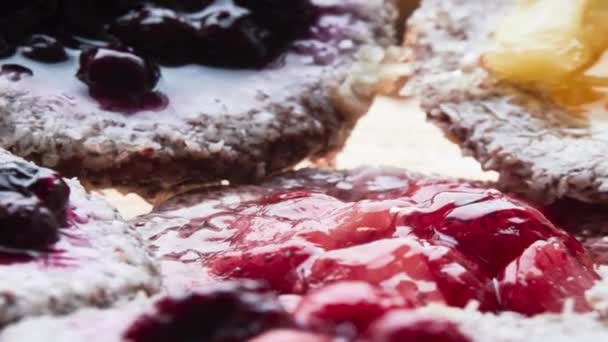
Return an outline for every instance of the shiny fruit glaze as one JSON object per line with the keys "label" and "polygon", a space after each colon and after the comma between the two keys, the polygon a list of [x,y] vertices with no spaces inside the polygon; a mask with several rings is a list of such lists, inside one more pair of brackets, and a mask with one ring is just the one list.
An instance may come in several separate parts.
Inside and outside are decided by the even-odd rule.
{"label": "shiny fruit glaze", "polygon": [[396,292],[384,289],[378,286],[374,286],[366,282],[346,281],[334,283],[310,292],[298,305],[295,310],[294,316],[298,324],[311,330],[332,335],[338,335],[353,338],[362,332],[372,322],[390,310],[400,308],[414,308],[418,305],[398,296]]}
{"label": "shiny fruit glaze", "polygon": [[453,323],[428,321],[392,326],[379,317],[404,309],[412,309],[434,303],[462,307],[475,302],[480,310],[493,312],[512,311],[528,315],[571,309],[580,313],[592,310],[583,295],[599,279],[589,255],[576,239],[549,221],[540,211],[523,201],[476,183],[429,178],[403,171],[361,169],[344,174],[319,171],[299,171],[296,176],[275,180],[260,186],[243,186],[197,197],[196,193],[176,198],[154,215],[175,222],[149,232],[144,224],[142,231],[162,259],[164,272],[170,287],[188,286],[194,289],[214,282],[246,278],[265,282],[278,293],[289,296],[288,304],[300,328],[324,336],[338,336],[348,339],[364,337],[374,341],[397,341],[403,337],[427,336],[430,341],[469,341]]}
{"label": "shiny fruit glaze", "polygon": [[380,240],[359,246],[326,252],[313,259],[310,267],[302,277],[307,288],[318,288],[342,280],[351,280],[364,281],[398,293],[401,298],[413,307],[422,306],[429,303],[441,303],[453,306],[463,307],[471,300],[479,301],[481,310],[493,310],[497,308],[496,298],[491,287],[491,279],[482,269],[455,250],[441,246],[430,245],[415,238],[395,238]]}
{"label": "shiny fruit glaze", "polygon": [[472,340],[463,334],[455,323],[447,320],[434,317],[421,317],[404,310],[395,310],[384,315],[371,325],[366,333],[373,342],[396,342],[413,341],[436,342],[471,342]]}
{"label": "shiny fruit glaze", "polygon": [[506,267],[499,278],[498,289],[502,303],[505,309],[519,312],[528,315],[533,315],[545,312],[558,312],[564,308],[567,300],[575,311],[582,312],[592,310],[584,296],[585,290],[589,289],[600,278],[593,270],[593,264],[590,258],[584,254],[576,255],[569,253],[563,242],[558,239],[553,238],[546,241],[537,241],[525,250],[522,255]]}

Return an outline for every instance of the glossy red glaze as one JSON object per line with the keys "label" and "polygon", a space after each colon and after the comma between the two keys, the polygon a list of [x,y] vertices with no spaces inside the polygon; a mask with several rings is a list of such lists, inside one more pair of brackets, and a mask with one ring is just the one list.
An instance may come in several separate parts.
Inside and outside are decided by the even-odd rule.
{"label": "glossy red glaze", "polygon": [[[479,302],[482,310],[513,310],[527,314],[555,310],[564,303],[559,294],[567,294],[581,299],[585,290],[591,287],[597,276],[591,266],[566,263],[563,267],[563,276],[574,275],[574,284],[565,291],[555,288],[555,295],[548,295],[542,309],[500,302],[491,281],[533,244],[550,239],[559,243],[563,251],[577,260],[585,258],[581,245],[572,237],[551,223],[542,213],[526,203],[494,190],[467,183],[421,180],[385,193],[353,193],[347,202],[338,195],[324,193],[316,187],[314,191],[303,188],[286,191],[279,190],[241,205],[232,211],[233,219],[226,225],[234,232],[227,238],[228,248],[224,251],[207,255],[206,259],[212,273],[223,278],[248,278],[264,280],[279,292],[305,294],[311,289],[318,289],[338,281],[362,281],[399,293],[409,308],[434,302],[463,307],[472,300]],[[550,294],[553,285],[548,274],[545,293]],[[524,291],[520,298],[533,298]],[[584,302],[577,309],[590,309]]]}
{"label": "glossy red glaze", "polygon": [[575,311],[584,312],[591,309],[584,296],[585,291],[590,288],[599,278],[593,269],[592,261],[586,255],[574,255],[565,247],[564,243],[557,239],[551,239],[547,241],[538,241],[525,250],[519,258],[508,265],[500,277],[498,288],[503,308],[528,315],[533,315],[546,312],[562,312],[567,301],[572,301],[572,307]]}
{"label": "glossy red glaze", "polygon": [[413,234],[426,241],[432,241],[443,246],[454,247],[483,266],[490,275],[495,276],[509,263],[516,258],[529,246],[536,241],[556,237],[562,238],[574,250],[581,251],[580,246],[572,238],[556,227],[534,208],[495,190],[472,188],[463,184],[447,191],[433,192],[433,188],[423,187],[417,192],[428,193],[424,201],[415,206],[403,209],[399,215],[398,224],[410,228]]}
{"label": "glossy red glaze", "polygon": [[[410,308],[435,303],[463,307],[473,300],[478,302],[482,311],[514,310],[526,314],[557,310],[563,306],[565,296],[575,298],[576,310],[590,310],[584,299],[584,293],[598,278],[581,244],[546,218],[542,213],[526,202],[474,183],[427,178],[403,171],[362,169],[346,173],[313,171],[300,172],[297,177],[280,178],[264,185],[228,188],[206,203],[204,195],[192,202],[176,200],[162,209],[160,215],[179,217],[178,223],[155,228],[147,234],[165,262],[169,279],[184,279],[183,274],[199,272],[202,281],[191,282],[197,286],[218,280],[248,278],[265,281],[282,294],[303,296],[300,304],[294,303],[296,316],[303,324],[319,331],[336,333],[347,322],[356,333],[362,330],[377,310],[372,302],[355,302],[360,289],[348,289],[348,282],[367,283],[369,287],[398,296],[402,306]],[[531,273],[521,263],[539,243],[559,245],[560,257],[541,258],[539,272]],[[323,302],[324,292],[333,293],[337,282],[346,282],[334,296],[336,301]],[[555,270],[559,270],[559,277],[571,279],[567,286],[557,283]],[[495,285],[500,276],[503,284],[499,298]],[[533,275],[539,277],[532,283],[526,281]]]}
{"label": "glossy red glaze", "polygon": [[414,308],[419,303],[410,303],[397,292],[386,290],[378,286],[373,286],[366,282],[351,282],[340,282],[328,285],[312,292],[305,297],[296,308],[294,315],[297,323],[302,326],[313,331],[335,335],[347,336],[351,338],[355,337],[367,328],[369,324],[388,311],[397,308]]}
{"label": "glossy red glaze", "polygon": [[431,318],[425,318],[407,311],[401,310],[395,310],[382,317],[370,326],[366,334],[370,341],[379,342],[403,342],[408,341],[441,342],[471,342],[472,340],[461,332],[458,326],[453,322],[435,317]]}
{"label": "glossy red glaze", "polygon": [[479,300],[482,310],[496,310],[496,299],[490,284],[490,279],[477,264],[469,260],[456,250],[441,246],[431,245],[410,237],[380,240],[360,246],[328,252],[316,258],[303,277],[307,287],[318,288],[340,280],[354,280],[363,281],[398,292],[409,305],[415,307],[433,302],[462,307],[472,300]]}

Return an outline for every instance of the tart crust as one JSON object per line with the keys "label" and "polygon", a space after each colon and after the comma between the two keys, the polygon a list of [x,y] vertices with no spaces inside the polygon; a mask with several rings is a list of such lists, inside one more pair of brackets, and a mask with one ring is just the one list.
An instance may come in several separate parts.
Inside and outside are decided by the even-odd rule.
{"label": "tart crust", "polygon": [[449,138],[460,145],[464,154],[475,157],[485,170],[494,170],[500,173],[499,185],[504,189],[521,193],[535,199],[550,202],[558,198],[568,197],[590,202],[608,203],[608,160],[604,157],[608,145],[606,125],[592,117],[588,120],[577,118],[554,104],[550,99],[498,81],[486,72],[479,63],[479,58],[487,47],[492,33],[512,2],[507,0],[488,1],[478,0],[424,0],[419,8],[409,20],[405,55],[412,57],[412,77],[401,92],[405,95],[418,97],[430,121],[441,127]]}
{"label": "tart crust", "polygon": [[[65,180],[71,189],[70,204],[73,217],[69,220],[70,226],[61,230],[61,238],[55,246],[56,252],[36,257],[29,261],[0,263],[0,326],[25,317],[49,314],[66,314],[87,306],[106,307],[119,300],[131,298],[140,292],[151,294],[160,290],[160,280],[157,265],[137,233],[133,229],[109,204],[99,197],[86,192],[76,180]],[[0,161],[21,160],[0,149]]]}

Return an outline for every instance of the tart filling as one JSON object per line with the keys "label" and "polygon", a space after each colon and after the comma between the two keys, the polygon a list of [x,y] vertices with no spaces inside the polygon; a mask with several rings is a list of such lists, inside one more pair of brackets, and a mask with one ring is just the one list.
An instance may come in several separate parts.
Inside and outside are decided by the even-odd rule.
{"label": "tart filling", "polygon": [[217,282],[246,278],[262,281],[287,298],[294,298],[293,315],[298,325],[317,334],[353,338],[365,336],[385,314],[440,304],[460,308],[474,306],[482,312],[530,316],[552,313],[575,312],[592,317],[598,301],[588,301],[589,291],[600,281],[599,266],[577,239],[552,223],[537,209],[526,202],[476,183],[427,177],[400,170],[361,170],[337,172],[305,170],[259,185],[182,194],[135,223],[161,260],[161,269],[170,293],[195,290]]}
{"label": "tart filling", "polygon": [[608,47],[606,18],[608,18],[608,7],[604,1],[591,0],[577,1],[531,0],[514,1],[514,7],[499,26],[494,34],[494,43],[482,57],[484,65],[498,77],[508,81],[537,88],[553,97],[561,104],[573,107],[594,102],[602,97],[601,88],[608,84],[607,78],[587,73],[601,62],[601,58]]}

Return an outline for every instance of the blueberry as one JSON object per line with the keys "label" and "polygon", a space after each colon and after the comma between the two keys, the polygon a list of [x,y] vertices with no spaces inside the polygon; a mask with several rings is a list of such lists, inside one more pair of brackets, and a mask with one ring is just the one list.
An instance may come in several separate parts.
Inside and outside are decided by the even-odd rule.
{"label": "blueberry", "polygon": [[225,283],[208,288],[201,292],[189,294],[178,298],[165,298],[156,303],[154,313],[143,315],[128,329],[125,335],[126,340],[132,342],[198,341],[215,342],[230,342],[245,341],[269,329],[292,326],[292,322],[275,295],[252,281],[244,281],[239,283]]}
{"label": "blueberry", "polygon": [[191,49],[195,42],[194,39],[195,33],[194,29],[188,20],[174,11],[169,9],[147,6],[143,6],[117,19],[109,28],[109,32],[116,37],[124,44],[134,48],[137,52],[154,58],[164,64],[182,64],[191,62]]}
{"label": "blueberry", "polygon": [[138,95],[145,94],[153,90],[157,83],[160,77],[160,71],[157,65],[131,52],[127,49],[107,48],[92,48],[83,52],[80,57],[80,67],[77,73],[77,77],[88,86],[90,91],[94,93],[124,95]]}
{"label": "blueberry", "polygon": [[32,76],[34,71],[24,66],[17,64],[2,64],[0,67],[0,76],[5,77],[12,81],[20,81],[22,78]]}
{"label": "blueberry", "polygon": [[68,59],[68,56],[62,44],[56,39],[50,36],[38,34],[30,37],[30,38],[26,43],[22,51],[23,55],[29,58],[40,62],[49,63],[55,63],[64,61]]}
{"label": "blueberry", "polygon": [[15,53],[16,49],[15,46],[6,39],[1,36],[0,37],[0,59],[2,58],[6,58],[11,56]]}
{"label": "blueberry", "polygon": [[56,221],[61,224],[65,224],[65,218],[69,199],[70,191],[69,187],[59,175],[50,169],[42,168],[21,162],[8,162],[0,164],[0,191],[10,191],[19,193],[24,196],[28,196],[35,195],[41,200],[45,207],[49,209],[55,216]]}
{"label": "blueberry", "polygon": [[317,8],[312,4],[311,0],[293,0],[289,1],[283,0],[233,0],[238,5],[244,7],[252,11],[260,25],[267,27],[286,39],[293,37],[306,32],[317,16]]}
{"label": "blueberry", "polygon": [[271,62],[277,56],[272,48],[272,32],[261,27],[256,23],[250,10],[236,5],[229,0],[217,2],[203,11],[192,16],[192,20],[197,23],[197,34],[200,44],[198,54],[203,64],[207,64],[225,67],[256,68],[262,67]]}
{"label": "blueberry", "polygon": [[62,23],[67,30],[74,34],[96,37],[103,33],[106,23],[116,16],[123,15],[133,6],[141,1],[136,0],[60,0],[60,13]]}
{"label": "blueberry", "polygon": [[58,231],[59,225],[54,216],[44,205],[42,201],[35,196],[28,196],[12,191],[0,191],[0,251],[7,252],[19,253],[19,250],[44,250],[57,241],[59,237]]}
{"label": "blueberry", "polygon": [[184,12],[194,12],[202,10],[213,3],[215,0],[157,0],[153,2],[161,7],[165,7]]}
{"label": "blueberry", "polygon": [[10,40],[14,42],[19,39],[32,30],[43,27],[45,23],[57,13],[58,5],[58,0],[5,0],[0,3],[0,31]]}

